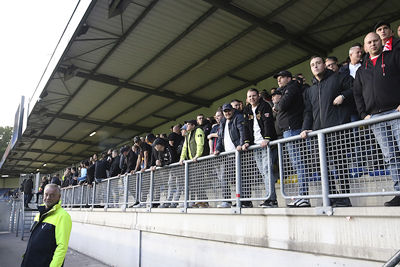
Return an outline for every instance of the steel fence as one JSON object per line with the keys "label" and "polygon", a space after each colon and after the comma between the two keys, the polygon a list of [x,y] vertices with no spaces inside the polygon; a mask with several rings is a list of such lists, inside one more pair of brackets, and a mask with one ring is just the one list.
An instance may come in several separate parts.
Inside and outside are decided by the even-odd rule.
{"label": "steel fence", "polygon": [[[342,197],[400,195],[400,150],[399,125],[400,113],[395,113],[311,132],[306,140],[298,136],[272,141],[267,148],[252,146],[246,151],[224,152],[217,156],[211,155],[199,158],[196,162],[189,160],[182,165],[177,163],[131,175],[124,175],[103,180],[92,185],[77,186],[63,189],[62,200],[64,207],[90,207],[119,208],[125,209],[139,203],[138,207],[180,207],[184,210],[195,203],[202,202],[214,207],[220,202],[236,203],[239,208],[241,201],[260,201],[269,199],[275,196],[275,182],[279,180],[282,195],[285,199],[312,198],[323,199],[323,207],[328,207],[330,198]],[[279,165],[279,178],[272,171],[274,164]]]}

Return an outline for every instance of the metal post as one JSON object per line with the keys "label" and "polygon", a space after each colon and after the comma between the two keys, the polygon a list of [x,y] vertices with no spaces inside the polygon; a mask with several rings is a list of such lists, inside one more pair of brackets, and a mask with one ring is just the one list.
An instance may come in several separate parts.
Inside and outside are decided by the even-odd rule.
{"label": "metal post", "polygon": [[236,188],[236,208],[233,209],[233,213],[240,214],[241,212],[241,169],[241,160],[240,155],[241,155],[239,151],[235,151],[235,170]]}
{"label": "metal post", "polygon": [[21,216],[21,209],[23,208],[19,207],[18,210],[17,216],[16,227],[16,237],[18,237],[19,227]]}
{"label": "metal post", "polygon": [[151,211],[153,198],[153,194],[154,180],[154,171],[151,171],[150,174],[150,191],[149,189],[150,197],[150,204],[148,208],[147,206],[147,211]]}
{"label": "metal post", "polygon": [[107,179],[106,195],[105,203],[103,204],[105,204],[104,207],[104,211],[107,211],[109,204],[110,188],[110,183],[111,183],[110,179]]}
{"label": "metal post", "polygon": [[82,208],[83,204],[83,200],[84,190],[84,186],[80,186],[81,190],[81,195],[80,208]]}
{"label": "metal post", "polygon": [[182,212],[187,212],[189,196],[189,166],[188,162],[185,162],[185,184],[184,191],[185,189],[184,196],[184,206]]}
{"label": "metal post", "polygon": [[70,208],[73,208],[75,203],[75,187],[72,187],[72,199],[71,203],[72,201]]}
{"label": "metal post", "polygon": [[121,209],[122,211],[126,211],[126,209],[128,205],[128,193],[129,183],[129,179],[130,175],[126,174],[125,176],[124,174],[124,187],[123,191],[124,197],[124,202]]}
{"label": "metal post", "polygon": [[62,194],[62,202],[64,208],[66,204],[65,202],[66,194],[66,190],[64,189],[61,190]]}
{"label": "metal post", "polygon": [[22,207],[22,216],[21,231],[21,240],[23,240],[24,234],[25,218],[25,204],[23,204]]}
{"label": "metal post", "polygon": [[269,145],[267,147],[267,160],[268,164],[267,169],[268,170],[267,179],[268,179],[267,184],[269,185],[268,188],[268,192],[266,192],[268,199],[271,197],[272,193],[272,186],[275,186],[275,183],[273,183],[272,178],[272,172],[271,155],[271,149]]}
{"label": "metal post", "polygon": [[136,177],[135,182],[136,180],[135,184],[136,182],[136,187],[135,202],[140,203],[141,187],[141,174],[139,173],[137,173],[135,177]]}
{"label": "metal post", "polygon": [[326,136],[322,133],[318,133],[318,145],[320,161],[321,181],[322,189],[323,205],[322,214],[332,215],[332,209],[330,206],[330,201],[328,196],[329,192],[328,170],[326,154],[325,137]]}
{"label": "metal post", "polygon": [[284,196],[285,196],[284,187],[284,174],[282,150],[282,144],[280,143],[278,143],[278,148],[277,146],[278,152],[278,161],[279,169],[280,183],[280,187],[281,195]]}
{"label": "metal post", "polygon": [[391,259],[384,264],[383,267],[395,267],[400,261],[400,251],[399,251],[394,255],[393,255]]}
{"label": "metal post", "polygon": [[92,206],[91,208],[93,211],[95,203],[96,189],[96,183],[94,182],[91,184],[93,185],[92,189],[93,187],[92,196],[92,203],[91,207]]}

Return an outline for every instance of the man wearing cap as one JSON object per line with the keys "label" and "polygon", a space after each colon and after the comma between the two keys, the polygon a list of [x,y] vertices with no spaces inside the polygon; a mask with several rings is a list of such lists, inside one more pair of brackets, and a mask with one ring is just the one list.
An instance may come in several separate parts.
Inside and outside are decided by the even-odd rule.
{"label": "man wearing cap", "polygon": [[[178,159],[173,148],[167,143],[167,141],[161,138],[156,138],[153,143],[154,153],[153,153],[155,161],[152,163],[151,170],[155,171],[157,167],[163,167],[169,165],[178,161]],[[177,201],[179,200],[181,191],[179,185],[183,183],[183,181],[178,180],[178,177],[174,175],[172,171],[169,171],[168,185],[167,202],[160,205],[159,208],[174,208],[179,205],[176,203],[171,203],[175,190],[177,192],[176,196],[174,200]],[[159,188],[155,183],[155,197],[158,197],[158,199],[152,199],[155,201],[159,201],[160,195],[162,194],[160,186]]]}
{"label": "man wearing cap", "polygon": [[[181,154],[180,159],[180,163],[182,166],[184,160],[190,159],[195,163],[199,157],[203,156],[205,139],[205,134],[201,127],[197,126],[196,120],[189,120],[185,122],[187,129],[187,135],[185,136],[185,140],[183,145]],[[199,188],[197,198],[200,199],[206,199],[205,188]],[[198,202],[192,207],[207,208],[208,206],[208,202]]]}
{"label": "man wearing cap", "polygon": [[151,145],[150,145],[144,141],[138,136],[134,137],[134,142],[139,148],[139,150],[137,162],[135,169],[135,171],[141,170],[143,171],[149,168],[151,164],[151,157],[152,149]]}
{"label": "man wearing cap", "polygon": [[[372,117],[378,117],[387,114],[400,112],[400,92],[399,88],[400,80],[400,47],[393,47],[393,51],[383,51],[382,47],[380,43],[380,37],[374,32],[367,34],[364,40],[364,44],[369,52],[365,58],[365,62],[361,68],[357,71],[356,78],[354,82],[354,96],[358,111],[362,119],[368,119]],[[384,121],[370,126],[381,149],[394,183],[394,189],[400,192],[400,164],[397,159],[400,146],[400,137],[399,120]],[[390,201],[383,204],[386,206],[400,206],[400,196],[396,196]]]}
{"label": "man wearing cap", "polygon": [[[273,110],[277,112],[277,117],[276,117],[279,127],[283,133],[283,138],[286,138],[299,135],[300,134],[303,121],[303,116],[304,106],[301,86],[296,80],[292,80],[292,75],[289,71],[284,70],[273,76],[277,81],[279,88],[282,94],[280,101],[274,105]],[[284,144],[288,153],[290,161],[294,170],[296,171],[298,180],[299,196],[308,195],[307,174],[305,164],[301,157],[300,150],[305,148],[300,148],[298,143],[289,142]],[[309,200],[300,198],[288,204],[289,207],[310,207]]]}
{"label": "man wearing cap", "polygon": [[[274,124],[273,114],[271,106],[262,99],[257,89],[252,88],[247,91],[247,100],[249,104],[244,111],[244,134],[245,140],[242,149],[247,150],[250,145],[255,144],[260,145],[262,149],[254,149],[254,159],[261,175],[264,180],[266,191],[269,192],[271,187],[271,196],[260,205],[262,207],[276,207],[277,205],[274,181],[270,182],[268,175],[270,171],[270,165],[268,161],[267,148],[269,141],[276,139],[276,134]],[[246,188],[246,190],[242,190],[242,196],[245,198],[251,198],[251,185],[252,181],[245,179],[242,182],[242,188]],[[252,202],[250,201],[242,201],[241,204],[243,208],[253,207]]]}
{"label": "man wearing cap", "polygon": [[[231,104],[227,103],[222,106],[223,117],[220,123],[220,131],[218,132],[218,136],[216,150],[214,151],[214,155],[219,155],[219,153],[225,151],[225,152],[237,150],[240,151],[244,142],[244,117],[237,110],[233,108]],[[230,187],[226,179],[225,174],[225,167],[222,163],[217,170],[218,177],[220,181],[222,189],[223,197],[225,199],[230,199],[231,197]],[[228,208],[231,206],[231,202],[225,201],[216,207],[224,208]]]}
{"label": "man wearing cap", "polygon": [[[305,95],[305,106],[301,136],[303,138],[307,138],[307,134],[312,131],[339,125],[350,122],[350,113],[346,111],[344,106],[352,96],[352,77],[346,74],[332,71],[327,68],[322,57],[318,56],[312,56],[310,63],[311,70],[314,76],[313,85],[306,90]],[[328,145],[336,148],[328,151],[328,159],[331,163],[331,167],[329,181],[329,194],[346,193],[350,193],[349,186],[349,177],[346,154],[348,147],[340,132],[335,132],[330,134]],[[333,198],[331,201],[332,206],[341,207],[350,207],[351,203],[349,198]]]}
{"label": "man wearing cap", "polygon": [[374,30],[380,37],[381,41],[382,41],[383,51],[392,51],[393,47],[394,47],[398,44],[399,40],[399,39],[394,38],[394,35],[389,23],[384,21],[380,21],[375,25]]}

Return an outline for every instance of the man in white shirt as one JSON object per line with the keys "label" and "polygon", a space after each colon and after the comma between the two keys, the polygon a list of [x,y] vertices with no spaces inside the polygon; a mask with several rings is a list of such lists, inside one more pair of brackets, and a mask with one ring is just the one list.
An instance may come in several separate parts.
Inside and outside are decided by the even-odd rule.
{"label": "man in white shirt", "polygon": [[[220,123],[220,130],[218,134],[218,137],[216,149],[214,152],[214,155],[219,155],[219,153],[223,151],[227,152],[236,150],[240,151],[244,142],[244,117],[237,110],[233,108],[231,104],[225,103],[222,108],[224,116]],[[219,178],[222,189],[223,199],[231,199],[231,193],[229,189],[229,185],[227,182],[225,171],[225,166],[222,162],[217,169],[218,178]],[[231,202],[225,201],[216,207],[228,208],[231,206]]]}
{"label": "man in white shirt", "polygon": [[[247,100],[250,105],[246,106],[244,113],[244,144],[241,149],[246,150],[250,145],[255,144],[259,145],[262,147],[254,150],[254,159],[258,169],[264,181],[266,190],[268,197],[259,207],[277,207],[278,204],[276,199],[275,186],[275,178],[271,175],[273,181],[270,181],[268,173],[271,171],[271,165],[268,161],[267,148],[269,141],[276,139],[276,133],[275,129],[272,109],[269,104],[262,100],[257,89],[252,88],[247,91]],[[251,198],[251,183],[254,182],[242,178],[242,198]],[[242,201],[242,207],[252,207],[252,201]]]}

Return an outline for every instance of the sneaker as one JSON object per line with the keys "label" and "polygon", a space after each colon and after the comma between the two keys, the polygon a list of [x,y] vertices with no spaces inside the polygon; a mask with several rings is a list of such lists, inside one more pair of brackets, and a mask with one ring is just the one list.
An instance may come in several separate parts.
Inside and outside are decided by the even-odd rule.
{"label": "sneaker", "polygon": [[384,203],[384,206],[400,206],[400,196],[396,196],[391,200],[389,201]]}
{"label": "sneaker", "polygon": [[164,203],[160,205],[159,204],[158,208],[168,208],[172,205],[169,203]]}
{"label": "sneaker", "polygon": [[286,205],[291,208],[306,207],[311,207],[309,200],[303,199],[298,199],[293,201],[290,203]]}
{"label": "sneaker", "polygon": [[241,204],[241,208],[253,208],[253,205],[251,201],[242,201]]}
{"label": "sneaker", "polygon": [[145,204],[139,203],[137,204],[129,207],[136,208],[144,208],[145,206]]}
{"label": "sneaker", "polygon": [[232,206],[230,202],[222,202],[221,204],[217,205],[217,208],[230,208]]}
{"label": "sneaker", "polygon": [[350,199],[347,197],[343,198],[336,198],[331,200],[331,206],[334,207],[352,207],[352,205]]}
{"label": "sneaker", "polygon": [[193,206],[193,208],[196,204],[197,208],[208,208],[209,206],[210,205],[206,202],[198,202]]}
{"label": "sneaker", "polygon": [[278,203],[277,200],[266,200],[260,204],[259,207],[266,208],[276,208],[278,207]]}

